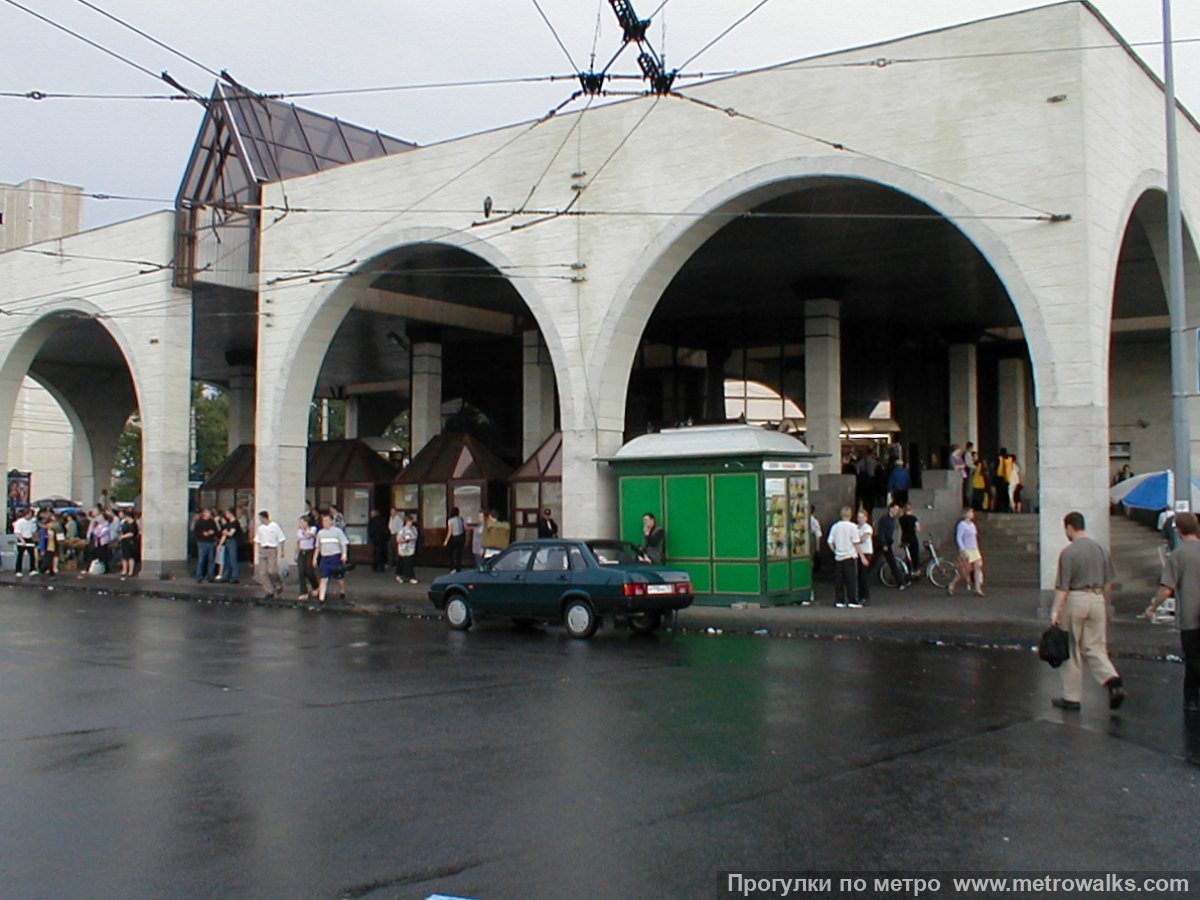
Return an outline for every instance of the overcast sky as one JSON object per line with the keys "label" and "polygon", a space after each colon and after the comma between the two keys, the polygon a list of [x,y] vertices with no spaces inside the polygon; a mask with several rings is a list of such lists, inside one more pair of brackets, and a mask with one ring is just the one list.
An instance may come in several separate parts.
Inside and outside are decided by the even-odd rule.
{"label": "overcast sky", "polygon": [[[226,69],[243,84],[263,92],[291,92],[570,74],[574,68],[539,12],[539,4],[579,69],[590,68],[594,45],[599,68],[619,46],[619,31],[607,0],[270,0],[0,0],[0,92],[169,94],[164,84],[12,6],[14,1],[85,36],[155,73],[165,70],[189,88],[207,96],[214,80],[210,74],[127,30],[89,7],[99,7],[214,70]],[[79,185],[87,191],[163,199],[157,203],[87,200],[85,226],[129,218],[171,204],[202,118],[200,105],[178,101],[83,99],[32,100],[0,97],[0,182],[15,183],[33,177]],[[691,72],[744,69],[850,47],[1045,4],[1018,0],[844,0],[836,4],[789,0],[770,0],[686,69]],[[575,84],[564,82],[384,92],[296,99],[297,104],[421,144],[537,117],[569,96]],[[650,32],[655,47],[665,49],[668,68],[678,66],[758,4],[760,0],[668,0]],[[1200,114],[1200,2],[1174,0],[1174,31],[1179,99]],[[1096,5],[1128,42],[1161,40],[1161,4],[1156,0],[1096,0]],[[1161,47],[1145,46],[1137,51],[1161,74]],[[628,50],[612,71],[636,73],[635,54]],[[640,16],[650,15],[662,0],[632,0]]]}

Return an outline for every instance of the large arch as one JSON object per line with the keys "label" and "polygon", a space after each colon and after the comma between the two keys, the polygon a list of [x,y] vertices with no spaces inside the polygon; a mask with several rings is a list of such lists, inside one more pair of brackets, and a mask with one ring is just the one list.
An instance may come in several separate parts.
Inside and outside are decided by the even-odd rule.
{"label": "large arch", "polygon": [[[540,332],[561,394],[569,390],[571,373],[564,360],[565,351],[548,306],[531,279],[513,273],[518,267],[491,243],[466,234],[447,234],[443,229],[415,228],[379,237],[363,248],[352,273],[333,284],[315,286],[289,330],[285,347],[271,346],[273,336],[268,328],[260,329],[258,411],[256,422],[256,498],[269,509],[279,508],[288,516],[304,497],[304,456],[308,441],[308,411],[327,353],[348,313],[360,302],[382,269],[405,254],[431,248],[468,254],[502,278]],[[274,298],[271,284],[263,284],[261,291],[263,310],[271,310]],[[282,360],[284,369],[269,372],[262,360]]]}
{"label": "large arch", "polygon": [[948,219],[985,258],[1009,294],[1026,335],[1039,394],[1045,402],[1052,402],[1055,392],[1052,353],[1036,298],[1002,235],[978,217],[979,213],[959,197],[937,186],[933,181],[908,170],[870,159],[824,157],[790,160],[742,172],[699,197],[678,216],[670,220],[631,266],[601,328],[587,376],[600,389],[600,408],[607,413],[623,410],[629,375],[640,336],[664,290],[692,254],[724,225],[729,215],[746,212],[763,202],[785,194],[806,179],[825,177],[854,179],[874,183],[910,196]]}

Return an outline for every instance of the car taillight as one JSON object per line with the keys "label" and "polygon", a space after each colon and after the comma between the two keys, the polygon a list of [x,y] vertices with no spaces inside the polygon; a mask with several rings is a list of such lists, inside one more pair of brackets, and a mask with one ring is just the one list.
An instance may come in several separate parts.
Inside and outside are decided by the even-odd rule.
{"label": "car taillight", "polygon": [[687,594],[691,593],[691,586],[690,582],[681,582],[676,584],[675,591],[678,594]]}
{"label": "car taillight", "polygon": [[646,596],[646,585],[643,583],[625,583],[622,587],[623,596],[629,597]]}

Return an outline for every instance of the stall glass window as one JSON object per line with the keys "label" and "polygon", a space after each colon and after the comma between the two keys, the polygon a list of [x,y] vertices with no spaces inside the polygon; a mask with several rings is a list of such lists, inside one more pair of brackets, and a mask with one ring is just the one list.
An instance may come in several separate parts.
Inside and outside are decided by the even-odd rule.
{"label": "stall glass window", "polygon": [[804,476],[791,476],[789,480],[789,504],[791,524],[791,556],[796,557],[806,557],[810,555],[809,546],[810,505],[808,489],[808,478]]}
{"label": "stall glass window", "polygon": [[426,484],[421,486],[421,527],[426,530],[435,529],[442,529],[446,527],[447,513],[447,488],[445,484]]}
{"label": "stall glass window", "polygon": [[768,477],[763,479],[764,486],[765,534],[767,557],[773,559],[787,558],[789,550],[787,508],[788,504],[787,489],[787,479],[780,477]]}
{"label": "stall glass window", "polygon": [[482,507],[482,488],[478,485],[456,485],[453,491],[454,500],[452,505],[458,507],[460,514],[465,522],[472,522],[476,520]]}
{"label": "stall glass window", "polygon": [[346,523],[345,532],[352,543],[367,543],[367,530],[372,492],[369,488],[348,488],[343,491],[343,501],[346,509],[342,510]]}
{"label": "stall glass window", "polygon": [[419,487],[415,484],[394,485],[393,492],[393,504],[398,510],[416,513],[419,508]]}

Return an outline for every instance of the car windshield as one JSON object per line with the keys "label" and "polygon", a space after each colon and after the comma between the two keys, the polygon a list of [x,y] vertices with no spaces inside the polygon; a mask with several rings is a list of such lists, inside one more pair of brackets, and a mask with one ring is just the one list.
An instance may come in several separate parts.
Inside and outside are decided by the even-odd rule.
{"label": "car windshield", "polygon": [[598,563],[604,566],[625,565],[639,562],[639,554],[637,549],[632,543],[608,540],[587,541],[589,548],[595,556]]}

